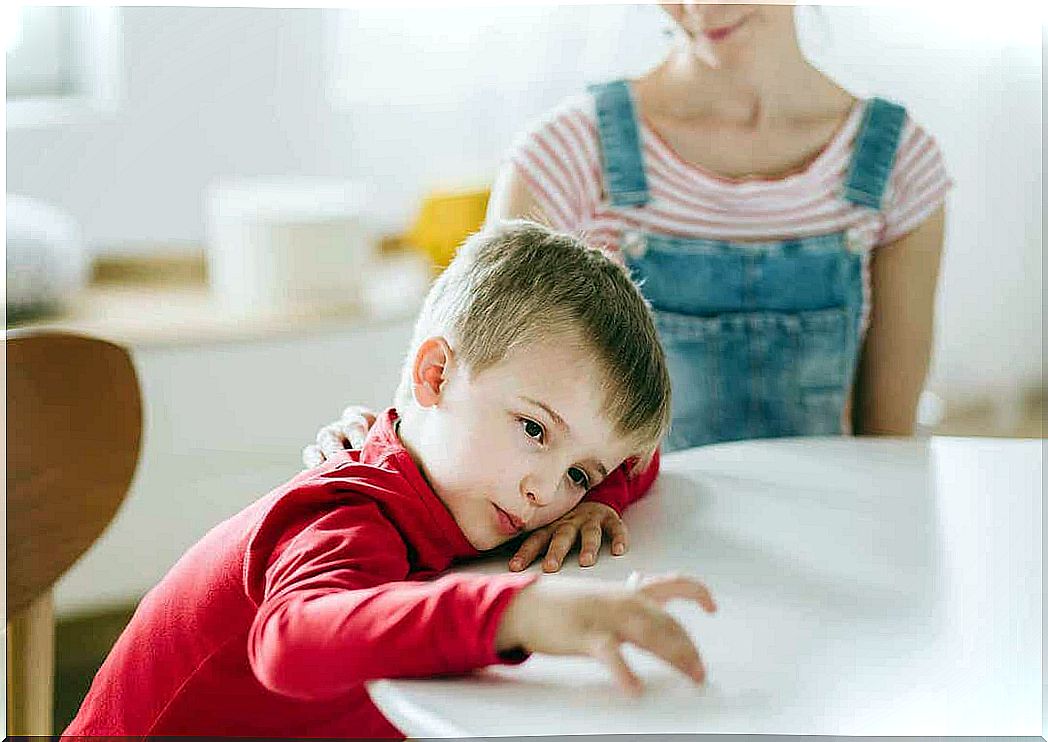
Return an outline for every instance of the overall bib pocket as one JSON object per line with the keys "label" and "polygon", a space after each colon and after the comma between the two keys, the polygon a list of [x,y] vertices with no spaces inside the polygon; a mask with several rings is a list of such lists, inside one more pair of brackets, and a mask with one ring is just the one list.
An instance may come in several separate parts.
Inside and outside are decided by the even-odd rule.
{"label": "overall bib pocket", "polygon": [[[592,86],[600,144],[602,183],[607,206],[622,213],[621,252],[652,309],[667,357],[673,390],[672,427],[664,448],[670,450],[722,441],[783,436],[842,434],[847,428],[844,419],[862,339],[862,322],[868,299],[864,276],[873,242],[857,221],[835,223],[824,232],[819,223],[799,224],[795,234],[761,242],[709,238],[690,225],[674,226],[688,236],[657,231],[660,220],[642,212],[644,207],[659,204],[660,192],[648,186],[648,165],[630,83],[623,79]],[[906,117],[905,108],[878,97],[864,102],[861,121],[838,195],[842,205],[880,212]],[[729,206],[725,214],[729,222],[738,214]]]}
{"label": "overall bib pocket", "polygon": [[856,356],[859,311],[853,297],[861,293],[860,259],[835,235],[804,241],[741,245],[647,235],[626,243],[626,262],[654,311],[656,326],[666,355],[673,392],[673,420],[665,446],[669,450],[721,441],[767,437],[840,434]]}

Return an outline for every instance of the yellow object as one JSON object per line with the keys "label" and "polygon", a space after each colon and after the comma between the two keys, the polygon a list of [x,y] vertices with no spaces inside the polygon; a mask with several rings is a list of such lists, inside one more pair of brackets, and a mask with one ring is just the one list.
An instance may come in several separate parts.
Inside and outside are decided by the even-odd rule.
{"label": "yellow object", "polygon": [[459,246],[465,238],[482,227],[490,194],[490,189],[481,189],[434,191],[424,198],[417,218],[408,236],[409,241],[418,249],[428,256],[438,272],[449,264]]}

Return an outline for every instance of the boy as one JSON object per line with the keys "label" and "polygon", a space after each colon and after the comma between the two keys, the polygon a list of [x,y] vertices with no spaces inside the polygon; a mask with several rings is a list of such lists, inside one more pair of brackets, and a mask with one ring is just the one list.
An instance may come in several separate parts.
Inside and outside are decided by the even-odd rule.
{"label": "boy", "polygon": [[589,487],[612,475],[626,488],[650,487],[651,475],[627,481],[619,465],[629,457],[645,458],[655,450],[668,424],[669,380],[648,309],[623,269],[572,238],[526,222],[516,222],[472,237],[431,289],[419,318],[394,407],[381,414],[361,450],[346,453],[300,475],[207,533],[144,599],[101,669],[67,735],[228,735],[232,736],[403,737],[371,704],[363,684],[369,679],[460,673],[495,663],[521,663],[530,652],[591,655],[604,662],[628,691],[640,688],[618,650],[622,640],[636,643],[701,682],[703,666],[687,634],[659,605],[680,596],[715,610],[704,586],[684,578],[658,578],[635,590],[585,581],[540,581],[535,574],[451,575],[428,581],[452,564],[554,520],[577,504]]}

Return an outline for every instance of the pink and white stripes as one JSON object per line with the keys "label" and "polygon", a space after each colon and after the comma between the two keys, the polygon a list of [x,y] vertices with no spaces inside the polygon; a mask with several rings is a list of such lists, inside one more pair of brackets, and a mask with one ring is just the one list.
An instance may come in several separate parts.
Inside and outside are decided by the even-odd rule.
{"label": "pink and white stripes", "polygon": [[819,156],[802,171],[776,180],[725,178],[682,160],[643,119],[639,123],[651,201],[642,208],[612,208],[605,198],[602,189],[599,143],[592,97],[587,94],[570,98],[518,138],[508,158],[527,183],[543,212],[557,229],[584,233],[591,242],[617,252],[623,230],[642,230],[685,237],[745,241],[778,240],[845,230],[867,248],[890,243],[914,229],[943,202],[952,184],[935,140],[910,119],[905,126],[881,212],[844,202],[838,194],[846,178],[854,139],[860,125],[862,106],[857,106]]}

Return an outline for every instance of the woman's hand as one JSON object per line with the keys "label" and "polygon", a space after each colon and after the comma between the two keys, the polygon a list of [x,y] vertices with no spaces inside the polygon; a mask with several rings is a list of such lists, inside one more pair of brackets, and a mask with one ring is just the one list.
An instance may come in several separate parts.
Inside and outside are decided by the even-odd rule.
{"label": "woman's hand", "polygon": [[302,460],[305,468],[312,468],[321,464],[327,459],[346,449],[361,449],[368,431],[375,422],[376,414],[363,406],[349,406],[344,410],[340,419],[323,427],[318,431],[315,444],[307,445],[302,452]]}
{"label": "woman's hand", "polygon": [[611,538],[611,550],[614,555],[623,555],[628,548],[628,532],[618,513],[609,506],[594,502],[583,502],[554,522],[531,533],[522,543],[508,564],[511,571],[522,571],[537,558],[542,550],[549,545],[542,567],[546,573],[557,572],[581,533],[581,545],[579,559],[580,566],[591,566],[596,563],[604,534]]}
{"label": "woman's hand", "polygon": [[500,652],[519,650],[555,655],[588,655],[605,664],[621,687],[633,696],[640,693],[643,685],[622,656],[621,644],[631,643],[666,662],[698,683],[704,682],[706,672],[697,649],[686,631],[663,607],[668,600],[683,599],[696,603],[706,612],[713,613],[716,607],[710,592],[701,582],[678,574],[649,577],[636,588],[579,578],[568,578],[549,581],[541,578],[519,592],[506,607],[496,634],[496,650]]}

